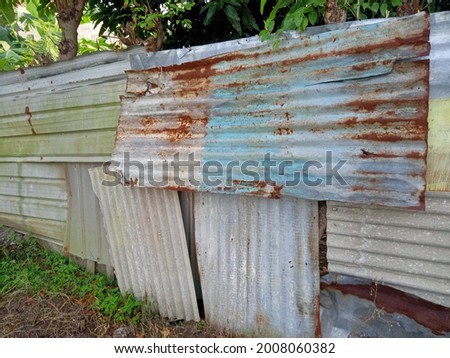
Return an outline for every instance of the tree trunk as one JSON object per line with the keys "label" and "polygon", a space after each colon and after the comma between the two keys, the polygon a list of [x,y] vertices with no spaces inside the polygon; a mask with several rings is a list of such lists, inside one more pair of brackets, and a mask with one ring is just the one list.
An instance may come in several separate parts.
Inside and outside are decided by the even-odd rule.
{"label": "tree trunk", "polygon": [[418,0],[403,0],[403,4],[398,9],[397,7],[397,12],[398,16],[406,16],[415,14],[419,12],[420,10],[420,1]]}
{"label": "tree trunk", "polygon": [[60,53],[59,58],[61,60],[69,60],[73,58],[77,55],[78,47],[78,37],[77,30],[80,23],[86,1],[87,0],[56,0],[57,16],[58,23],[62,31],[62,38],[58,48]]}
{"label": "tree trunk", "polygon": [[326,24],[332,23],[345,22],[346,20],[346,10],[340,8],[338,1],[339,0],[326,0],[325,7],[325,9],[324,20]]}

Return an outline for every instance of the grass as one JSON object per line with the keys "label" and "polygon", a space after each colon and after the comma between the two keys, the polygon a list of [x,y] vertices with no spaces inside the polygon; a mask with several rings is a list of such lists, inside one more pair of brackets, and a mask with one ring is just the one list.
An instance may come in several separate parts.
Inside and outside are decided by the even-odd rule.
{"label": "grass", "polygon": [[40,245],[36,239],[22,235],[9,228],[0,226],[0,318],[0,337],[111,337],[118,327],[123,328],[128,332],[127,337],[228,337],[229,335],[215,329],[204,322],[171,322],[158,316],[155,301],[141,302],[128,293],[122,295],[115,281],[110,281],[102,274],[92,274],[81,268],[71,259],[46,249]]}
{"label": "grass", "polygon": [[116,283],[108,281],[104,275],[89,273],[78,266],[71,260],[57,253],[46,250],[33,238],[25,239],[10,228],[0,244],[0,296],[13,291],[19,290],[31,295],[39,293],[40,295],[62,293],[82,301],[86,309],[95,311],[108,318],[118,323],[130,322],[134,324],[142,323],[143,311],[154,304],[145,304],[141,301],[136,300],[131,294],[122,295]]}

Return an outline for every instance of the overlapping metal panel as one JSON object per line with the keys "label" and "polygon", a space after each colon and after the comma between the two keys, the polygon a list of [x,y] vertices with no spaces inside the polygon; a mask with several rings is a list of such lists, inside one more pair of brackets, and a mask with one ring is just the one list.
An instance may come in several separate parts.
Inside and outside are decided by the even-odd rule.
{"label": "overlapping metal panel", "polygon": [[67,207],[67,200],[66,181],[64,167],[56,164],[44,163],[0,163],[0,223],[6,225],[14,227],[20,231],[34,234],[61,245],[66,233]]}
{"label": "overlapping metal panel", "polygon": [[97,167],[101,164],[77,163],[69,163],[67,166],[67,177],[69,198],[68,203],[69,207],[68,230],[64,240],[64,251],[78,257],[109,266],[112,266],[109,246],[106,239],[106,235],[101,214],[99,201],[93,191],[91,181],[88,170],[93,167]]}
{"label": "overlapping metal panel", "polygon": [[[423,207],[428,104],[428,60],[417,59],[429,53],[428,33],[429,25],[427,14],[419,14],[411,17],[357,23],[346,27],[327,27],[330,31],[288,39],[276,49],[267,43],[255,48],[177,65],[128,72],[127,92],[136,95],[122,98],[122,109],[113,157],[126,180],[144,186],[162,186],[166,188],[277,197],[287,195],[316,200],[339,200],[408,207]],[[185,166],[175,173],[177,152],[182,160],[187,160],[192,152],[191,162],[199,161],[191,171]],[[127,160],[153,166],[147,173],[154,177],[150,179],[138,165],[127,166]],[[225,171],[206,179],[206,171],[216,173],[217,166]],[[276,163],[267,169],[267,152]],[[333,169],[339,168],[340,181]],[[241,169],[247,160],[247,172]],[[156,54],[152,58],[158,63]]]}
{"label": "overlapping metal panel", "polygon": [[279,200],[272,200],[254,197],[239,197],[198,192],[195,196],[195,216],[197,252],[206,320],[210,323],[224,329],[256,336],[312,337],[320,335],[319,308],[318,231],[317,202],[294,198],[284,197]]}
{"label": "overlapping metal panel", "polygon": [[173,191],[166,191],[148,188],[127,187],[120,185],[104,185],[104,182],[110,182],[112,178],[103,173],[102,168],[89,169],[95,194],[99,197],[103,219],[111,252],[111,256],[119,286],[122,292],[130,291],[138,298],[153,298],[157,301],[159,311],[162,316],[172,319],[199,320],[199,315],[182,218],[178,193]]}
{"label": "overlapping metal panel", "polygon": [[450,191],[450,72],[447,67],[450,62],[450,12],[432,14],[431,25],[430,42],[431,46],[430,59],[430,80],[429,123],[428,146],[427,169],[427,189],[431,191]]}
{"label": "overlapping metal panel", "polygon": [[395,287],[441,305],[450,307],[450,193],[435,193],[427,192],[425,212],[412,212],[408,210],[381,208],[334,202],[328,202],[327,225],[328,236],[327,238],[329,271],[356,277],[366,278]]}
{"label": "overlapping metal panel", "polygon": [[128,53],[119,54],[108,53],[92,55],[71,61],[69,66],[65,61],[40,68],[34,68],[0,74],[0,162],[36,161],[41,162],[101,162],[109,159],[113,147],[114,137],[119,115],[119,96],[124,93],[125,85],[124,71],[129,68]]}

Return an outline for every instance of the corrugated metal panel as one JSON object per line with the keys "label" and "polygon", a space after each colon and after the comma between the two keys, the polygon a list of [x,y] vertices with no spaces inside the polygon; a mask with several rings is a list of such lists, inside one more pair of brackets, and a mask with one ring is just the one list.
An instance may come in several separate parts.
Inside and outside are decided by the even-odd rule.
{"label": "corrugated metal panel", "polygon": [[103,173],[102,168],[89,170],[94,191],[99,198],[108,240],[111,250],[111,255],[117,279],[122,292],[131,291],[137,298],[155,298],[161,315],[173,319],[199,320],[199,315],[189,259],[178,194],[176,192],[145,188],[125,187],[121,185],[110,186],[102,185],[102,181],[108,181],[112,179]]}
{"label": "corrugated metal panel", "polygon": [[119,115],[119,96],[124,93],[125,85],[124,70],[129,69],[128,52],[119,55],[110,53],[84,57],[70,62],[70,66],[63,62],[41,68],[26,69],[23,73],[19,71],[0,74],[0,109],[0,161],[79,162],[101,162],[109,159],[113,147],[114,137]]}
{"label": "corrugated metal panel", "polygon": [[42,163],[0,163],[0,223],[11,226],[21,231],[31,232],[37,236],[49,239],[53,242],[61,244],[64,239],[66,231],[67,209],[67,197],[64,167],[56,164]]}
{"label": "corrugated metal panel", "polygon": [[196,241],[205,314],[208,322],[227,330],[259,336],[313,337],[320,334],[319,313],[318,227],[317,202],[288,197],[278,200],[199,193],[195,197]]}
{"label": "corrugated metal panel", "polygon": [[450,62],[450,12],[434,14],[431,19],[431,27],[430,40],[431,48],[430,57],[431,61],[430,66],[430,100],[428,146],[427,169],[427,189],[431,191],[450,191],[450,72],[447,67]]}
{"label": "corrugated metal panel", "polygon": [[[276,197],[288,195],[317,200],[339,200],[411,207],[423,207],[428,100],[428,60],[405,61],[428,55],[428,17],[422,13],[415,16],[368,23],[363,22],[343,30],[337,30],[283,41],[275,51],[269,43],[260,47],[179,65],[128,72],[127,91],[137,96],[122,98],[122,110],[113,158],[120,163],[120,170],[124,170],[124,153],[129,152],[131,161],[154,161],[153,174],[167,178],[166,187]],[[195,167],[195,178],[202,182],[200,186],[189,181],[186,168],[177,174],[161,170],[164,160],[173,165],[176,152],[185,161],[192,152],[201,165],[215,161],[224,168],[234,160],[256,162],[255,177],[233,169],[233,177],[223,174],[219,183],[206,185],[201,167]],[[148,186],[153,186],[137,167],[131,167],[124,179]],[[264,169],[265,153],[279,163],[284,160],[293,161],[290,166]],[[347,161],[339,171],[347,185],[333,179],[331,168],[342,159]],[[291,184],[295,174],[304,176],[297,185]],[[303,178],[309,169],[309,182]],[[332,159],[326,156],[332,150]]]}
{"label": "corrugated metal panel", "polygon": [[428,193],[426,199],[426,212],[414,212],[398,209],[377,208],[365,206],[332,202],[328,202],[328,235],[327,239],[329,271],[357,277],[367,278],[396,287],[433,302],[450,307],[450,193]]}
{"label": "corrugated metal panel", "polygon": [[75,163],[69,163],[67,167],[69,190],[69,205],[68,232],[64,241],[64,250],[75,256],[102,264],[112,266],[108,244],[101,214],[99,201],[93,191],[88,169],[99,166],[101,164]]}

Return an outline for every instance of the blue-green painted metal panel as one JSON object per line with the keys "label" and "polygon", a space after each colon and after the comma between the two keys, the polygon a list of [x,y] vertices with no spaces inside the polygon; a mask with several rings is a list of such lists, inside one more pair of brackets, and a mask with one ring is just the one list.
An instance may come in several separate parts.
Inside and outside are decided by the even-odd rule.
{"label": "blue-green painted metal panel", "polygon": [[[131,184],[146,186],[160,186],[171,189],[254,195],[276,198],[285,195],[315,200],[338,200],[407,207],[423,207],[427,127],[429,63],[424,57],[429,53],[429,20],[427,15],[419,14],[411,17],[357,23],[309,35],[292,35],[275,49],[270,42],[257,47],[181,64],[128,72],[127,92],[134,95],[122,98],[122,109],[113,158],[117,168]],[[179,167],[176,155],[183,161],[190,156],[198,164]],[[136,161],[147,167],[150,160],[153,164],[153,170],[144,171],[126,161]],[[207,173],[216,172],[218,167],[224,171],[215,176]],[[165,179],[158,183],[149,176]],[[165,160],[169,164],[166,171],[162,166]]]}

